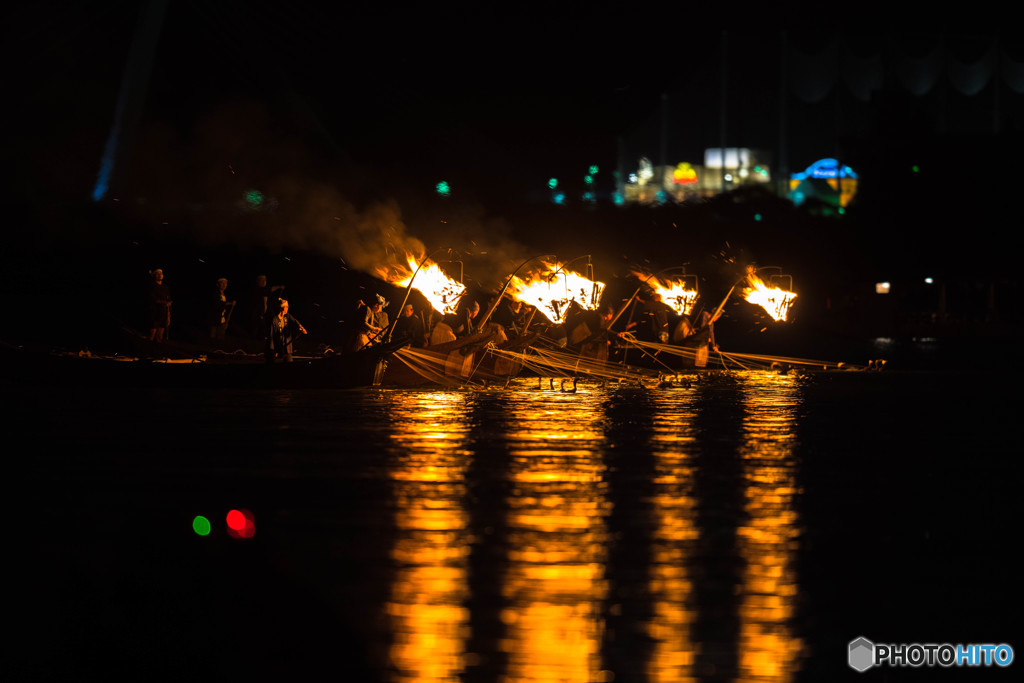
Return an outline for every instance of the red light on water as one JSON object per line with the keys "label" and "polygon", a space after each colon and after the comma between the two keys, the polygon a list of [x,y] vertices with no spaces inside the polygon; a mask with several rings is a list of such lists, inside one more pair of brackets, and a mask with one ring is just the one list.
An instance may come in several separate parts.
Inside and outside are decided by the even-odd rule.
{"label": "red light on water", "polygon": [[254,517],[250,511],[233,509],[227,513],[226,518],[227,529],[230,536],[234,538],[250,538],[254,536],[255,532]]}

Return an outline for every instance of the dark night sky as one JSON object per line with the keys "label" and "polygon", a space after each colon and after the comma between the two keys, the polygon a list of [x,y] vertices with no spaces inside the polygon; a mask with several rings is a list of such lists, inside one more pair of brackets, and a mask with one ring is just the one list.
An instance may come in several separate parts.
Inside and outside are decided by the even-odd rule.
{"label": "dark night sky", "polygon": [[[302,273],[281,258],[282,253],[312,252],[364,274],[413,245],[474,250],[466,271],[486,288],[529,255],[594,253],[597,269],[610,276],[628,263],[711,263],[726,244],[745,262],[782,263],[799,279],[811,302],[859,277],[1011,273],[1013,250],[999,247],[1005,216],[1014,221],[1015,172],[1024,126],[1024,96],[1008,93],[1002,105],[1010,136],[932,136],[935,96],[917,99],[882,88],[867,105],[791,107],[790,170],[838,153],[864,171],[859,216],[826,226],[777,201],[764,224],[726,202],[673,213],[552,208],[546,180],[553,176],[580,192],[585,166],[600,164],[602,191],[609,192],[620,136],[632,165],[642,153],[657,162],[661,93],[670,93],[669,162],[701,162],[704,148],[719,145],[722,35],[729,35],[727,145],[773,149],[778,143],[779,39],[782,29],[802,50],[814,55],[837,33],[873,48],[895,36],[960,34],[997,35],[1016,61],[1024,61],[1024,44],[1002,13],[905,18],[839,3],[788,3],[784,9],[603,2],[522,3],[484,8],[457,3],[359,8],[315,2],[169,0],[151,63],[134,70],[137,120],[125,119],[110,192],[102,204],[90,203],[139,23],[139,2],[110,2],[38,2],[15,5],[6,19],[3,45],[8,101],[4,111],[5,201],[29,229],[13,228],[0,286],[26,295],[26,310],[51,310],[33,299],[43,288],[58,293],[79,286],[79,272],[110,293],[157,266],[176,271],[176,287],[200,289],[217,277],[249,278],[258,267],[299,287]],[[273,207],[252,212],[240,199],[253,187],[274,199]],[[975,130],[987,120],[986,96],[971,99]],[[723,258],[703,270],[702,276],[735,277]],[[432,189],[440,179],[452,184],[451,200],[438,200]],[[939,225],[953,226],[957,239],[937,239]],[[310,270],[307,300],[324,281]],[[909,179],[910,161],[926,171]]]}
{"label": "dark night sky", "polygon": [[[175,134],[174,144],[190,147],[201,142],[202,123],[232,103],[236,129],[255,135],[255,121],[239,122],[241,102],[266,109],[265,132],[275,140],[301,136],[306,153],[329,165],[346,161],[416,174],[504,172],[531,183],[595,161],[613,163],[616,135],[640,140],[656,115],[660,92],[673,92],[672,112],[686,124],[686,135],[672,147],[695,162],[704,147],[719,143],[720,36],[726,28],[730,33],[730,146],[771,146],[776,138],[777,33],[783,28],[808,48],[838,30],[883,34],[904,25],[889,11],[883,20],[833,3],[795,3],[783,9],[715,9],[602,2],[516,4],[483,10],[459,3],[419,3],[413,11],[398,3],[362,10],[316,2],[172,1],[168,2],[149,75],[139,129],[141,138]],[[27,130],[35,146],[67,145],[79,173],[98,163],[97,139],[107,137],[138,16],[137,2],[40,2],[17,7],[8,21],[7,62],[24,107],[12,114],[20,125],[6,128],[11,135]],[[978,27],[992,32],[999,23],[994,15]],[[740,114],[755,107],[761,116]],[[943,21],[928,16],[933,28]]]}
{"label": "dark night sky", "polygon": [[[608,190],[619,136],[626,142],[629,163],[644,153],[658,161],[659,97],[668,91],[673,125],[668,161],[702,161],[703,148],[719,144],[722,31],[729,30],[727,145],[774,148],[778,140],[778,40],[782,28],[803,49],[813,52],[838,32],[875,44],[889,36],[952,30],[990,35],[998,29],[1003,44],[1024,58],[1000,14],[984,14],[976,23],[962,16],[903,17],[835,3],[790,3],[782,10],[615,3],[536,3],[482,8],[456,3],[357,9],[320,3],[171,0],[163,17],[151,66],[137,70],[138,125],[125,122],[110,195],[170,205],[231,203],[249,186],[283,194],[282,184],[332,187],[331,199],[307,191],[302,197],[311,207],[342,195],[355,201],[429,194],[437,181],[447,179],[459,201],[512,202],[543,197],[549,176],[580,184],[585,165],[599,163]],[[11,100],[4,129],[12,200],[55,197],[83,200],[91,194],[114,116],[139,17],[139,3],[125,2],[43,2],[18,5],[8,19],[4,46]],[[842,141],[835,131],[835,106],[791,108],[790,171],[843,150],[867,164],[892,164],[892,141],[921,135],[919,103],[883,98],[870,108],[840,107],[845,126],[862,137]],[[955,168],[960,162],[935,153],[934,159]]]}
{"label": "dark night sky", "polygon": [[[480,9],[449,2],[408,10],[397,4],[373,9],[335,8],[320,2],[170,1],[164,16],[152,68],[135,83],[147,87],[134,142],[145,150],[147,161],[131,163],[131,174],[158,182],[196,173],[176,166],[185,152],[223,159],[259,176],[261,165],[309,164],[310,172],[329,172],[347,165],[431,183],[443,177],[478,185],[497,174],[524,190],[593,163],[614,164],[616,136],[647,140],[661,91],[672,91],[675,116],[688,116],[688,134],[673,147],[692,158],[718,143],[720,35],[726,27],[733,38],[731,101],[738,111],[755,105],[774,113],[774,45],[781,26],[800,36],[812,36],[836,18],[837,10],[797,4],[783,11],[705,11],[652,6],[645,15],[620,3],[565,3]],[[93,179],[111,123],[138,16],[136,3],[40,3],[16,8],[4,43],[20,103],[7,130],[32,177],[74,195]],[[764,116],[730,126],[737,145],[770,145],[775,131]]]}

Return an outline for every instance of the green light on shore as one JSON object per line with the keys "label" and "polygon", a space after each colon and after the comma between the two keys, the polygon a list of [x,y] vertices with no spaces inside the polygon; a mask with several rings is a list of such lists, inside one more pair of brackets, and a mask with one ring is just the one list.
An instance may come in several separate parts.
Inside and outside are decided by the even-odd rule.
{"label": "green light on shore", "polygon": [[548,182],[548,187],[553,190],[557,188],[558,184],[558,180],[555,178],[550,178]]}
{"label": "green light on shore", "polygon": [[195,533],[200,536],[206,536],[210,534],[211,530],[211,525],[208,519],[202,515],[198,515],[193,519],[192,526]]}
{"label": "green light on shore", "polygon": [[451,192],[451,188],[449,184],[445,181],[441,181],[435,186],[438,194],[445,197],[449,196]]}
{"label": "green light on shore", "polygon": [[246,204],[253,209],[259,208],[263,204],[264,198],[263,194],[257,190],[252,189],[246,191],[244,197]]}

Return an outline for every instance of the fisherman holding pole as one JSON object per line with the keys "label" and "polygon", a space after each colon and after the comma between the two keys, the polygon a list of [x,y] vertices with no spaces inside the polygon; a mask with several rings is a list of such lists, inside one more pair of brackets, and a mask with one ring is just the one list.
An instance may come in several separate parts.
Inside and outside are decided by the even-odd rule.
{"label": "fisherman holding pole", "polygon": [[265,354],[267,363],[282,362],[292,362],[293,340],[300,334],[307,334],[306,329],[289,312],[289,302],[284,299],[279,299],[276,312],[268,320]]}
{"label": "fisherman holding pole", "polygon": [[384,310],[388,302],[381,294],[376,294],[369,305],[360,300],[358,308],[366,308],[365,314],[361,323],[359,331],[355,339],[353,351],[357,351],[373,343],[378,343],[384,341],[384,333],[389,327],[388,313]]}

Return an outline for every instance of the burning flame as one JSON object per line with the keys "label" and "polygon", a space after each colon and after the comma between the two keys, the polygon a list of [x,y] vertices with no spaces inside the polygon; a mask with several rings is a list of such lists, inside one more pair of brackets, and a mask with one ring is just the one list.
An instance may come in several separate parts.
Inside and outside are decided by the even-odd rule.
{"label": "burning flame", "polygon": [[596,310],[606,284],[589,279],[580,274],[564,268],[560,265],[544,261],[541,269],[532,273],[526,280],[514,275],[506,292],[513,298],[533,306],[552,323],[562,322],[571,302],[574,302],[586,310]]}
{"label": "burning flame", "polygon": [[654,292],[661,295],[662,301],[673,309],[678,315],[690,315],[693,309],[698,295],[697,291],[687,289],[684,281],[662,280],[634,271],[633,274],[652,288]]}
{"label": "burning flame", "polygon": [[785,321],[793,301],[797,296],[795,292],[786,291],[776,287],[769,287],[761,278],[757,276],[753,269],[747,269],[747,285],[744,289],[743,294],[746,301],[759,305],[776,321]]}
{"label": "burning flame", "polygon": [[465,286],[445,274],[438,264],[428,260],[417,270],[420,260],[408,253],[406,257],[408,267],[398,266],[392,269],[382,269],[377,272],[381,278],[399,287],[408,287],[411,282],[415,283],[414,289],[420,292],[428,301],[434,309],[444,314],[454,314],[459,301],[466,290]]}

